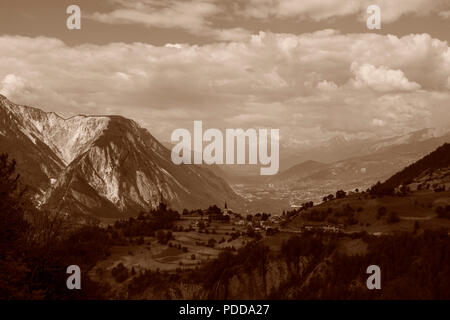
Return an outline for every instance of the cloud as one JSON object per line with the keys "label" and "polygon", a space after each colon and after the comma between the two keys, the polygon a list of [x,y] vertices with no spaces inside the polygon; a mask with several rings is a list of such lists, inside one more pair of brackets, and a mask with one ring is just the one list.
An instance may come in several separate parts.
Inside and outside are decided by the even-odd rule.
{"label": "cloud", "polygon": [[17,76],[13,74],[9,74],[4,77],[4,78],[1,83],[1,88],[0,93],[6,96],[14,96],[25,91],[27,86],[22,78]]}
{"label": "cloud", "polygon": [[347,1],[347,2],[332,0],[317,1],[309,0],[304,1],[286,0],[252,0],[248,1],[244,1],[245,3],[241,11],[244,16],[262,19],[270,17],[286,18],[287,17],[308,17],[318,21],[332,17],[354,14],[360,10],[360,8],[358,4]]}
{"label": "cloud", "polygon": [[400,18],[407,15],[413,15],[424,16],[428,15],[433,12],[439,12],[443,8],[448,7],[450,4],[448,0],[398,0],[394,1],[388,0],[367,0],[363,2],[362,8],[365,9],[371,4],[376,4],[380,6],[381,10],[381,15],[382,23],[389,23],[394,22]]}
{"label": "cloud", "polygon": [[373,125],[376,126],[382,127],[386,125],[386,122],[384,120],[378,119],[373,119],[372,122]]}
{"label": "cloud", "polygon": [[200,36],[208,36],[220,41],[232,41],[241,40],[249,36],[249,32],[242,28],[234,28],[226,29],[213,27],[210,19],[224,11],[215,0],[189,0],[185,1],[169,0],[147,0],[133,1],[111,0],[118,7],[110,12],[95,12],[86,16],[88,18],[99,22],[111,24],[139,24],[147,27],[160,28],[170,28],[181,29]]}
{"label": "cloud", "polygon": [[419,83],[409,81],[401,70],[392,70],[385,67],[384,66],[376,67],[370,64],[364,64],[360,66],[356,64],[352,64],[351,68],[353,73],[355,74],[355,79],[350,82],[357,88],[369,87],[374,90],[382,92],[397,91],[410,91],[419,89],[420,87]]}
{"label": "cloud", "polygon": [[446,10],[448,11],[443,11],[439,12],[439,16],[443,19],[450,19],[450,10]]}
{"label": "cloud", "polygon": [[204,127],[223,128],[253,128],[266,127],[279,128],[284,141],[299,144],[310,144],[341,134],[348,138],[366,136],[382,136],[403,133],[428,126],[449,125],[448,108],[449,103],[450,51],[447,42],[434,39],[425,34],[399,37],[376,34],[341,34],[333,29],[299,35],[267,33],[254,34],[247,40],[199,45],[175,44],[156,46],[143,43],[69,46],[58,40],[42,37],[36,38],[0,36],[0,82],[2,91],[14,101],[39,107],[67,115],[80,114],[118,114],[137,120],[161,140],[169,140],[172,130],[179,128],[191,128],[194,120],[203,120]]}
{"label": "cloud", "polygon": [[195,32],[199,32],[207,26],[206,18],[216,14],[222,11],[213,3],[206,0],[201,0],[179,1],[169,0],[159,1],[154,0],[150,1],[141,1],[135,2],[115,1],[119,6],[119,8],[107,13],[94,12],[89,18],[105,23],[126,24],[135,23],[153,27],[168,28],[185,28]]}
{"label": "cloud", "polygon": [[[438,12],[442,18],[448,18],[448,9],[450,5],[450,0],[363,0],[359,1],[325,0],[231,0],[224,1],[216,0],[137,0],[133,1],[119,0],[108,0],[112,7],[111,11],[87,13],[83,17],[99,22],[110,24],[133,24],[151,28],[174,29],[183,30],[197,36],[207,37],[220,41],[239,41],[248,39],[250,31],[246,29],[253,24],[246,21],[250,18],[260,22],[283,22],[287,19],[301,20],[306,19],[321,21],[351,16],[364,22],[367,18],[367,8],[371,5],[378,5],[381,9],[381,20],[382,24],[392,23],[407,15],[423,16]],[[228,25],[232,21],[235,28],[227,28],[222,25]]]}
{"label": "cloud", "polygon": [[334,90],[338,89],[338,86],[332,81],[322,80],[324,81],[320,81],[317,85],[317,88],[321,90]]}
{"label": "cloud", "polygon": [[249,39],[251,35],[249,31],[245,29],[241,28],[231,28],[227,29],[214,29],[207,32],[205,33],[220,41],[238,41],[245,40]]}
{"label": "cloud", "polygon": [[358,15],[361,19],[366,16],[366,9],[371,5],[376,5],[380,6],[381,12],[382,23],[391,23],[403,16],[412,14],[419,15],[425,15],[434,11],[438,11],[442,8],[449,5],[448,0],[365,0],[357,1],[325,0],[321,1],[311,0],[241,0],[241,6],[238,12],[244,16],[260,19],[273,18],[290,18],[290,17],[303,19],[308,18],[318,21],[339,17],[354,15]]}

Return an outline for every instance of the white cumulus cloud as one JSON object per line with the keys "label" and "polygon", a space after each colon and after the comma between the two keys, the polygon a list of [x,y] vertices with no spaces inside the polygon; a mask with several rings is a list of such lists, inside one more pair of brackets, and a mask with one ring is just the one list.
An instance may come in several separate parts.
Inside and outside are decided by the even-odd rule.
{"label": "white cumulus cloud", "polygon": [[408,91],[420,89],[419,83],[409,81],[401,70],[393,70],[383,66],[377,67],[370,64],[365,64],[358,66],[356,64],[352,64],[352,70],[355,75],[355,79],[351,81],[356,88],[369,87],[377,91],[383,92],[396,91]]}
{"label": "white cumulus cloud", "polygon": [[[299,35],[267,33],[256,34],[247,40],[200,45],[177,45],[157,46],[141,43],[68,46],[61,41],[46,37],[33,38],[13,36],[0,36],[0,83],[2,92],[18,103],[24,103],[64,114],[117,114],[140,120],[159,140],[168,140],[174,128],[190,128],[194,120],[203,120],[205,127],[222,128],[251,128],[266,127],[279,128],[284,140],[309,143],[338,134],[348,137],[366,135],[388,135],[449,123],[448,108],[450,97],[448,82],[450,75],[450,51],[447,42],[434,39],[428,35],[410,35],[401,38],[376,34],[344,34],[331,30]],[[379,119],[387,122],[384,127],[372,119]]]}

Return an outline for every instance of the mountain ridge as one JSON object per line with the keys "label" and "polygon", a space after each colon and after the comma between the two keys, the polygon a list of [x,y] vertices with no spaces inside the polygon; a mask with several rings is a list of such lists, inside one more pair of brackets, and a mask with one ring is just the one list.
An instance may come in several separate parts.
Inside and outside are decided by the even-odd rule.
{"label": "mountain ridge", "polygon": [[418,177],[422,175],[426,171],[432,171],[442,169],[446,169],[450,167],[450,143],[446,143],[444,144],[417,161],[416,161],[395,174],[382,183],[379,182],[371,188],[371,192],[375,194],[394,194],[395,189],[403,185],[408,185],[417,180]]}
{"label": "mountain ridge", "polygon": [[[243,205],[242,200],[224,180],[205,167],[173,164],[170,159],[170,152],[145,129],[139,126],[135,121],[119,116],[76,116],[65,119],[54,113],[48,113],[37,108],[16,105],[3,96],[0,100],[0,123],[10,126],[10,130],[0,135],[0,147],[19,160],[31,156],[22,166],[25,178],[37,184],[40,192],[35,192],[39,205],[43,208],[81,216],[85,214],[101,217],[112,217],[133,216],[139,212],[155,208],[161,201],[177,209],[193,209],[206,207],[213,204],[220,205],[225,202],[238,207]],[[24,150],[14,150],[13,146],[19,141],[27,146]],[[50,163],[52,170],[39,170]],[[35,167],[31,171],[26,168],[31,166]],[[34,160],[37,156],[39,163]]]}

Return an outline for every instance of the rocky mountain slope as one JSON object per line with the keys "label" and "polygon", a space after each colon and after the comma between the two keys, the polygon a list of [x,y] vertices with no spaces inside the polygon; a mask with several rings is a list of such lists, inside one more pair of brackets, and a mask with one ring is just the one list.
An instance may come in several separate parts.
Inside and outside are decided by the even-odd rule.
{"label": "rocky mountain slope", "polygon": [[162,200],[173,208],[201,208],[214,204],[222,205],[225,201],[232,207],[238,207],[243,203],[224,180],[218,177],[208,168],[191,165],[176,165],[171,162],[170,151],[163,146],[147,131],[131,120],[117,116],[77,116],[65,119],[54,113],[48,113],[36,108],[16,105],[1,95],[0,100],[0,151],[7,152],[18,161],[20,171],[25,181],[32,186],[37,202],[41,207],[69,214],[116,218],[135,215],[140,211],[156,207]]}
{"label": "rocky mountain slope", "polygon": [[[450,128],[442,127],[440,128],[426,128],[410,132],[409,133],[380,139],[372,138],[348,140],[341,136],[337,136],[316,146],[300,146],[296,148],[280,146],[280,164],[281,172],[293,166],[308,160],[312,160],[329,164],[345,160],[351,158],[356,158],[392,150],[408,150],[414,149],[425,154],[446,141],[441,138],[445,136],[449,137]],[[434,143],[432,148],[428,148],[427,144],[434,141],[440,141],[440,143]]]}
{"label": "rocky mountain slope", "polygon": [[276,176],[274,180],[281,181],[285,180],[298,179],[303,178],[322,171],[328,168],[327,164],[311,160],[307,160],[292,167],[282,172]]}

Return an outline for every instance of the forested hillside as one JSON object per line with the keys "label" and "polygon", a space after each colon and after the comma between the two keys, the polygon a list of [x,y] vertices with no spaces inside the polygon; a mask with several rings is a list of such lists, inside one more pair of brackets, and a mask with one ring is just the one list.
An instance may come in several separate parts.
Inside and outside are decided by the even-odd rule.
{"label": "forested hillside", "polygon": [[397,173],[383,183],[378,183],[370,189],[372,194],[393,194],[396,187],[410,183],[424,171],[428,169],[434,170],[450,166],[450,144],[446,143],[431,153]]}

